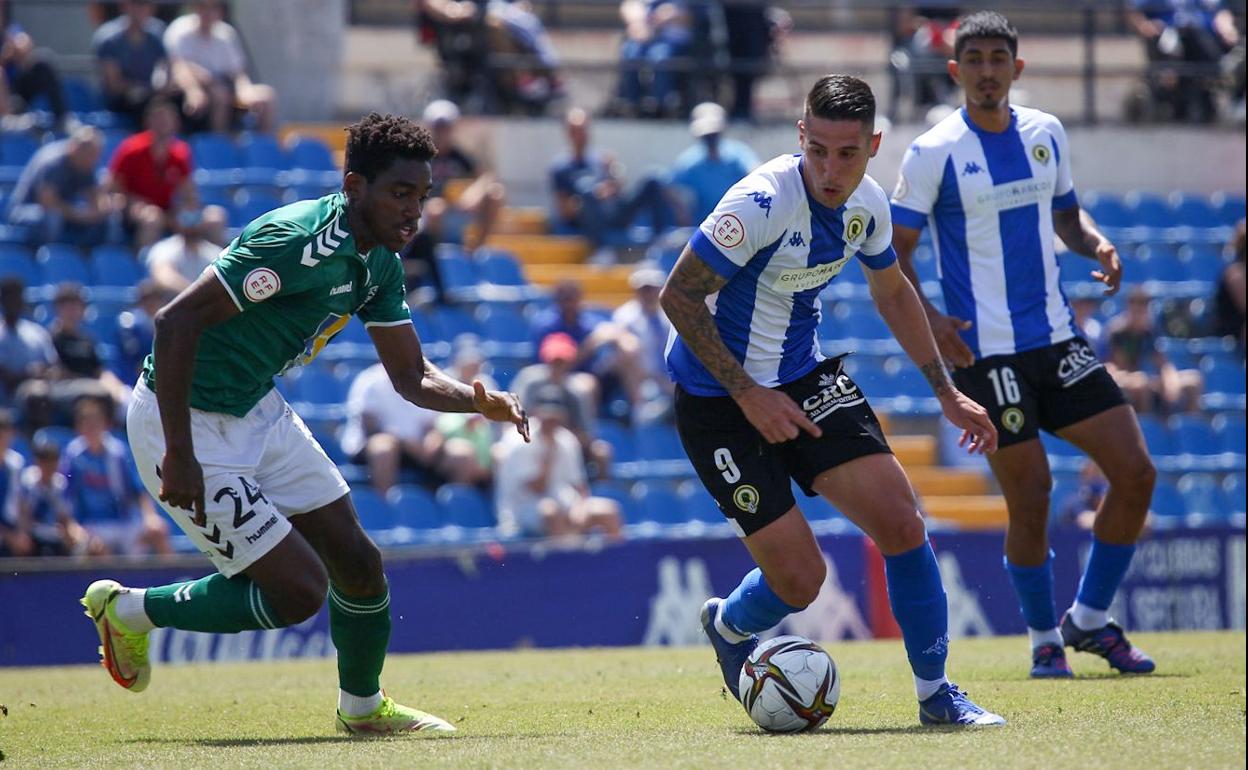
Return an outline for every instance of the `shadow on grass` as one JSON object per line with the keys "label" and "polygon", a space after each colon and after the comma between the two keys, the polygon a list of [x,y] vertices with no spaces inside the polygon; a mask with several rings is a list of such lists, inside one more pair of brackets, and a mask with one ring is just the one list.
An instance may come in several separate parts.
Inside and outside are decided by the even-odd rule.
{"label": "shadow on grass", "polygon": [[343,734],[319,736],[277,737],[221,739],[210,738],[186,739],[159,737],[132,738],[124,742],[134,744],[195,746],[217,748],[244,748],[313,745],[355,741],[383,741],[392,740],[415,741],[451,741],[456,743],[484,740],[497,740],[501,738],[508,740],[538,740],[562,737],[570,737],[572,733],[541,733],[503,736],[495,735],[465,734],[461,732],[453,735],[347,735]]}
{"label": "shadow on grass", "polygon": [[934,730],[940,732],[943,728],[933,728],[920,725],[914,725],[905,727],[879,727],[845,728],[825,727],[814,731],[793,733],[771,733],[757,729],[743,728],[733,731],[739,735],[756,736],[770,738],[798,740],[811,740],[831,736],[878,735],[895,734],[910,734],[929,733]]}

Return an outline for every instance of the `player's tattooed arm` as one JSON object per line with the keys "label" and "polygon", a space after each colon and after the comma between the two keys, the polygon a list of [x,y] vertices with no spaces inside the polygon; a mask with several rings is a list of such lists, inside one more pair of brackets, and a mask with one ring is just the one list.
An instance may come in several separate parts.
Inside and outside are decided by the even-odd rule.
{"label": "player's tattooed arm", "polygon": [[727,282],[686,246],[661,292],[661,305],[682,339],[708,371],[730,393],[740,392],[757,385],[726,347],[706,303],[706,298],[721,289]]}
{"label": "player's tattooed arm", "polygon": [[945,364],[939,358],[919,367],[936,397],[942,397],[951,393],[954,389]]}

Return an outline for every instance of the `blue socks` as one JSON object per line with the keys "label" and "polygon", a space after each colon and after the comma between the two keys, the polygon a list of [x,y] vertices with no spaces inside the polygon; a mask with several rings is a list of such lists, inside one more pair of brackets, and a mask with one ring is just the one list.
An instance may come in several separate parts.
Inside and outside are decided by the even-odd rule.
{"label": "blue socks", "polygon": [[946,658],[948,653],[948,615],[947,602],[937,563],[929,542],[925,541],[922,545],[908,552],[884,557],[888,590],[892,611],[901,629],[907,655],[916,679],[939,681],[944,679]]}
{"label": "blue socks", "polygon": [[760,569],[756,568],[743,578],[740,584],[722,603],[720,609],[720,616],[727,626],[743,635],[748,635],[768,630],[776,625],[785,617],[802,609],[788,604],[775,594],[768,584]]}
{"label": "blue socks", "polygon": [[1076,599],[1077,603],[1100,610],[1107,610],[1129,566],[1136,548],[1135,544],[1129,545],[1119,545],[1106,543],[1094,537],[1089,557],[1079,587]]}
{"label": "blue socks", "polygon": [[1053,594],[1053,572],[1052,565],[1054,554],[1051,549],[1042,565],[1034,567],[1027,567],[1015,565],[1004,559],[1004,565],[1014,587],[1022,609],[1022,614],[1029,629],[1042,630],[1050,630],[1056,628],[1058,624]]}

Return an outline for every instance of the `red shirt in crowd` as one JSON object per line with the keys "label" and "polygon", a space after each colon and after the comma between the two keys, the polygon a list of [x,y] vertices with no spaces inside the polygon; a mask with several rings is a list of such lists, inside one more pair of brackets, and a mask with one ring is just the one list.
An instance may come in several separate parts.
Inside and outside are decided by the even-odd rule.
{"label": "red shirt in crowd", "polygon": [[145,131],[131,136],[123,141],[117,148],[109,164],[110,171],[120,188],[127,193],[143,199],[166,210],[171,209],[175,192],[185,179],[191,175],[191,152],[188,143],[176,138],[171,141],[163,162],[158,163],[152,150],[153,136],[151,131]]}

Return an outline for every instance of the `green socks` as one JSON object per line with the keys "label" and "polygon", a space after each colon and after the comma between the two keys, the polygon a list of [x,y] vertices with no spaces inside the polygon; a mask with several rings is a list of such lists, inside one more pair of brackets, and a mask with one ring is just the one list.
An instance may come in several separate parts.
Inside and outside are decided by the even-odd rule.
{"label": "green socks", "polygon": [[197,580],[146,589],[144,600],[144,611],[156,626],[203,632],[230,633],[248,630],[275,629],[286,625],[274,610],[256,584],[246,576],[224,577],[218,573]]}
{"label": "green socks", "polygon": [[381,595],[369,598],[346,597],[331,583],[329,590],[329,610],[331,639],[338,652],[339,685],[342,690],[356,696],[365,697],[375,695],[380,689],[379,680],[387,650],[391,630],[390,599],[388,589]]}

